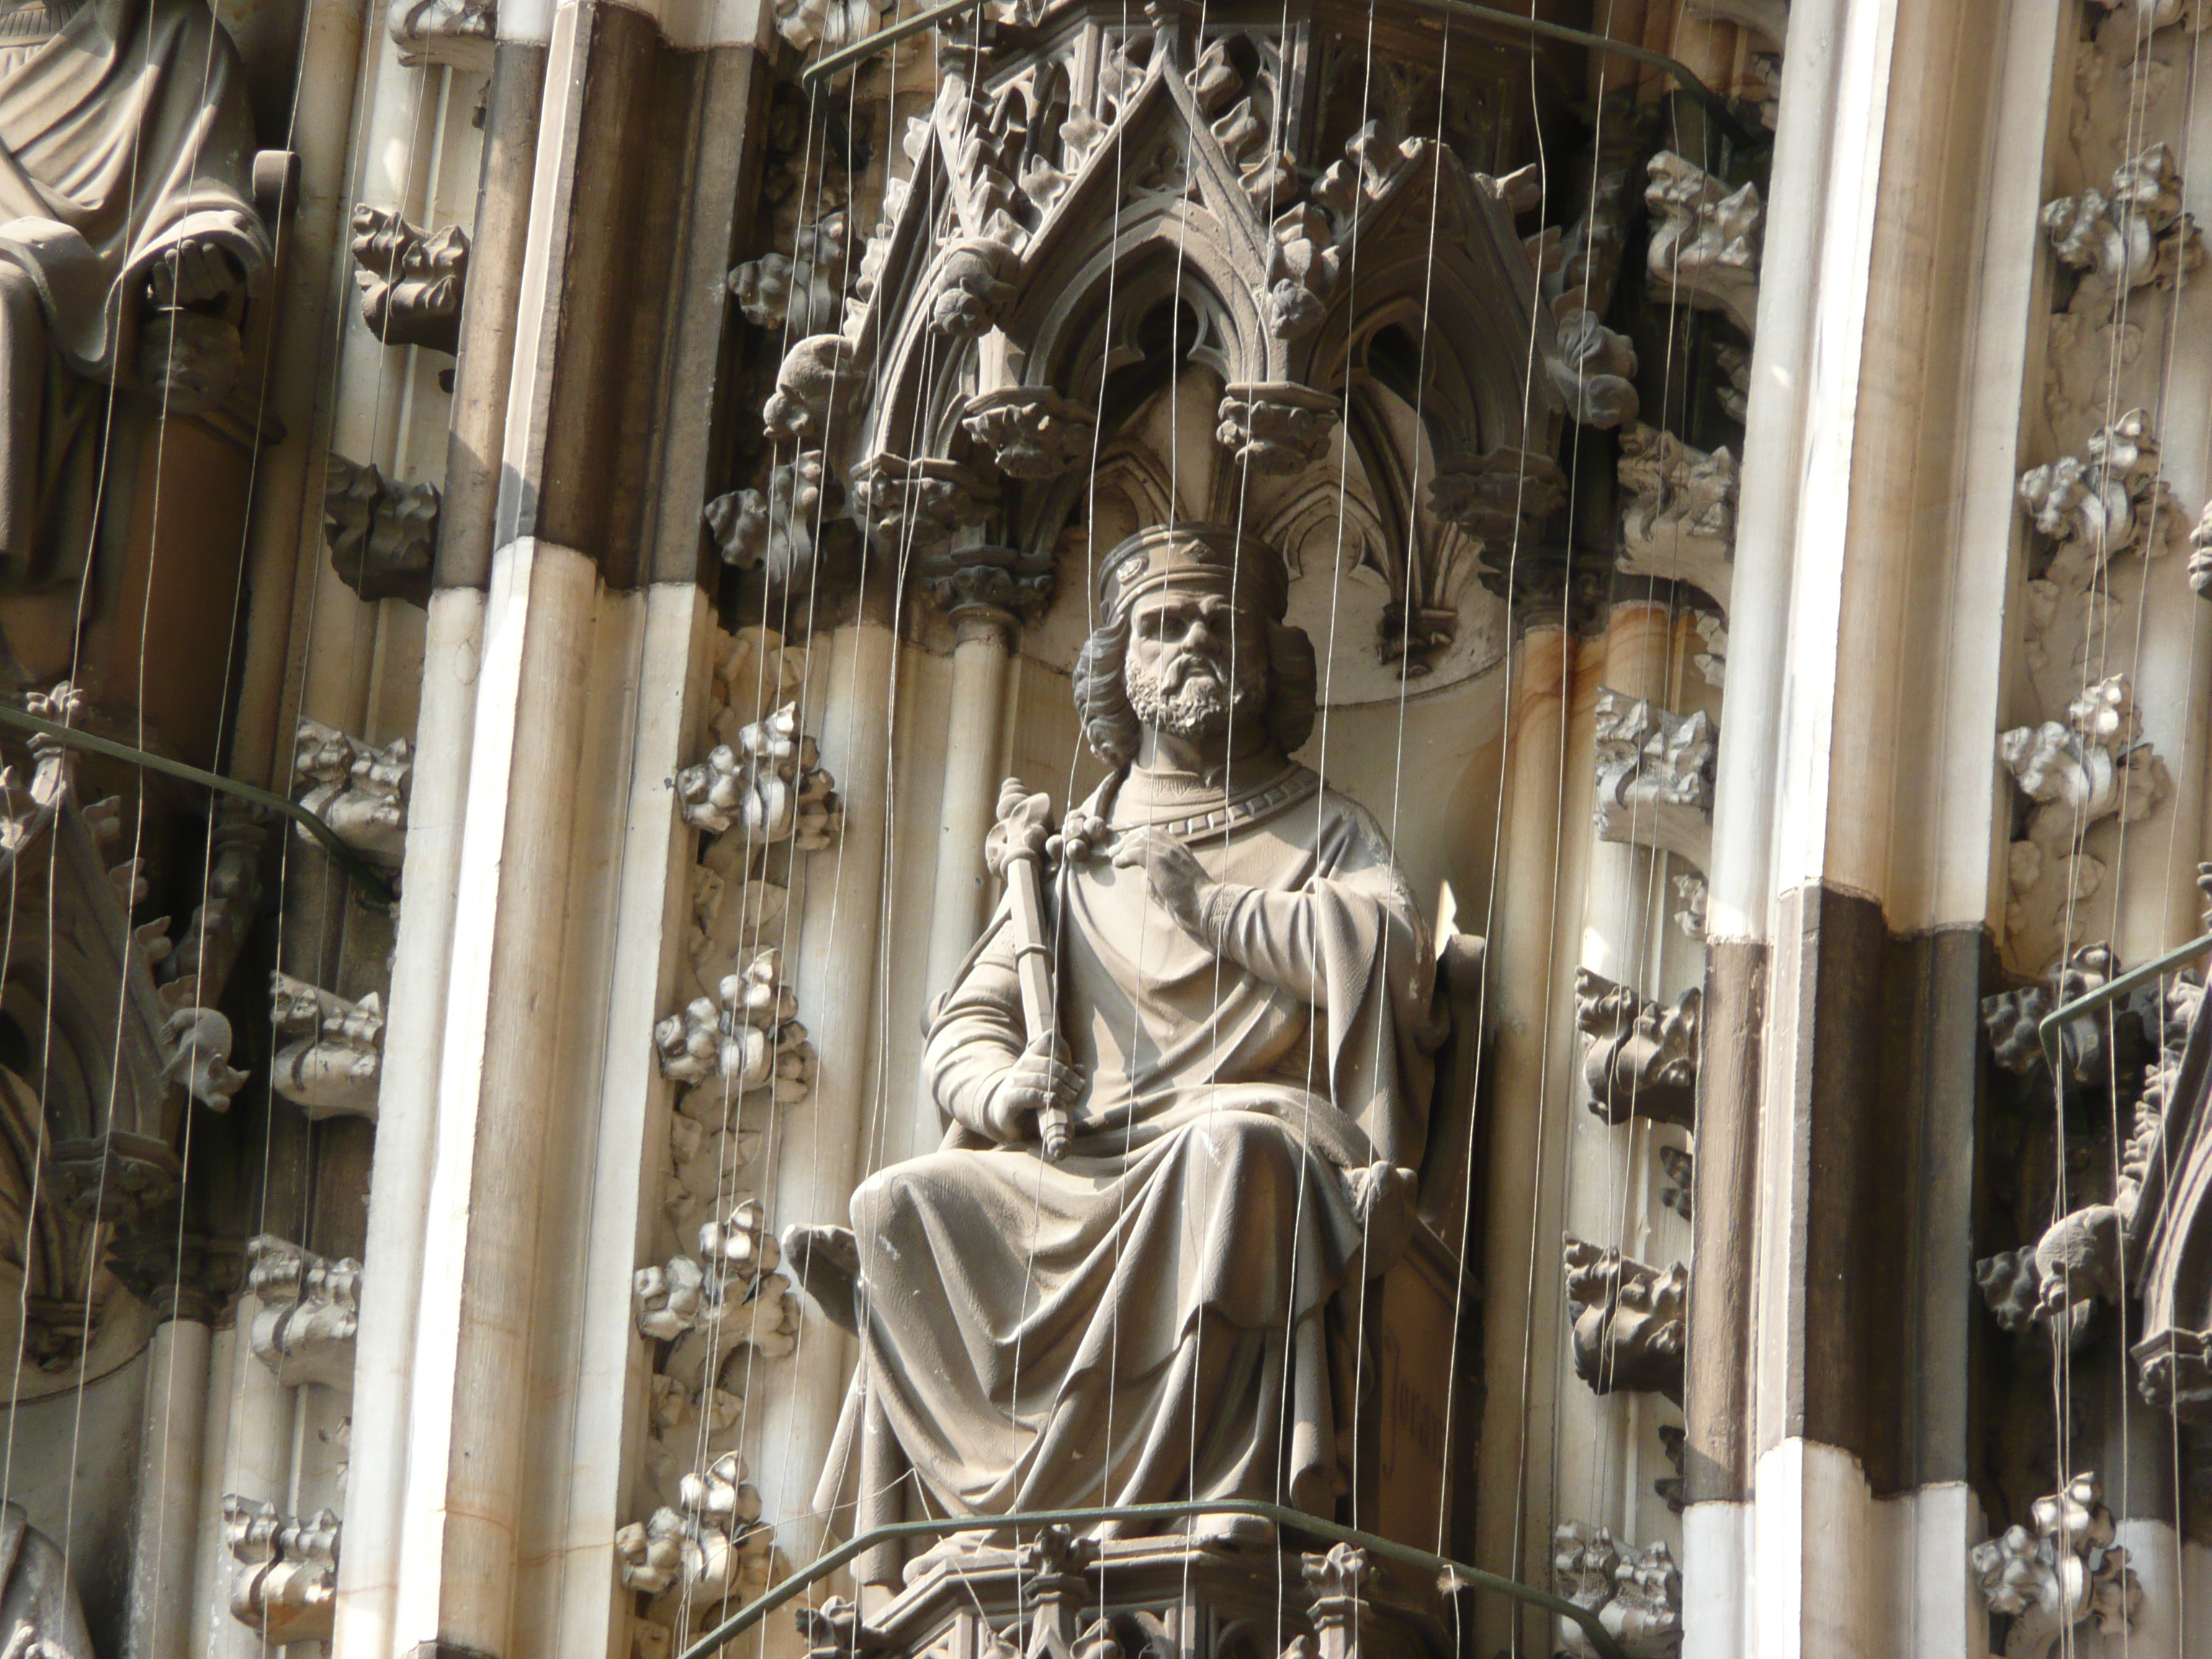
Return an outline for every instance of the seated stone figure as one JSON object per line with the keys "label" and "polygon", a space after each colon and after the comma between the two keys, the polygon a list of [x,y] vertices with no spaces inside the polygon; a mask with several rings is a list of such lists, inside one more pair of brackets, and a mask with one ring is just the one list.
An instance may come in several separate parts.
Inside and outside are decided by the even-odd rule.
{"label": "seated stone figure", "polygon": [[[1315,718],[1315,656],[1304,632],[1283,624],[1287,577],[1272,549],[1218,525],[1172,524],[1132,537],[1103,562],[1101,625],[1080,655],[1074,687],[1088,742],[1115,770],[1064,825],[1053,904],[1059,1047],[1041,1045],[1024,1018],[1012,906],[1003,903],[931,1021],[923,1073],[949,1127],[941,1151],[878,1172],[853,1198],[860,1359],[820,1499],[852,1533],[910,1516],[985,1517],[1021,1510],[1196,1498],[1266,1499],[1327,1516],[1348,1485],[1359,1293],[1404,1248],[1432,1073],[1431,954],[1423,921],[1375,821],[1289,758]],[[1207,1540],[1264,1540],[1269,1529],[1249,1518],[1215,1517],[1191,1528]],[[1042,1155],[1040,1114],[1067,1114],[1065,1156]],[[866,1582],[892,1583],[896,1562],[884,1553],[861,1565]]]}
{"label": "seated stone figure", "polygon": [[235,301],[270,262],[269,243],[251,198],[254,144],[236,52],[204,0],[0,0],[0,584],[13,587],[75,577],[88,550],[111,387],[145,393],[173,414],[199,413],[221,402],[234,381],[240,356]]}

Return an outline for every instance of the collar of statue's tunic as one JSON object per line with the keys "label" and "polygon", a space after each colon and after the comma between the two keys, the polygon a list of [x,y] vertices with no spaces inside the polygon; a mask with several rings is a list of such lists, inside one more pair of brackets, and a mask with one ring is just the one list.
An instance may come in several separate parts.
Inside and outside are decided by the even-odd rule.
{"label": "collar of statue's tunic", "polygon": [[75,14],[82,0],[29,0],[25,3],[0,12],[0,44],[12,46],[30,43],[43,43],[66,24]]}
{"label": "collar of statue's tunic", "polygon": [[1146,827],[1182,841],[1251,827],[1314,797],[1321,784],[1316,773],[1291,762],[1266,781],[1224,796],[1219,789],[1197,788],[1188,799],[1146,799],[1152,775],[1132,770],[1117,793],[1109,822],[1119,831]]}

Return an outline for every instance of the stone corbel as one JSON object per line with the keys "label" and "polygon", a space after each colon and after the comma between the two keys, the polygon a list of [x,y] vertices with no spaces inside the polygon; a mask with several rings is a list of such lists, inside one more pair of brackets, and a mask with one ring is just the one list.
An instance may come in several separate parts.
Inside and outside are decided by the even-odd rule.
{"label": "stone corbel", "polygon": [[719,982],[717,1000],[696,999],[654,1026],[653,1036],[662,1076],[690,1088],[718,1080],[732,1097],[761,1091],[779,1105],[796,1104],[810,1092],[817,1056],[803,1026],[796,1020],[797,998],[782,979],[780,950],[760,950],[742,972],[727,975]]}
{"label": "stone corbel", "polygon": [[409,483],[385,477],[374,464],[357,465],[334,453],[328,458],[322,527],[335,572],[365,601],[396,598],[417,605],[427,603],[441,508],[441,493],[430,483]]}
{"label": "stone corbel", "polygon": [[2182,210],[2182,179],[2170,147],[2162,140],[2122,163],[2111,175],[2108,190],[2087,189],[2078,196],[2053,199],[2042,209],[2039,220],[2059,263],[2082,274],[2071,308],[2085,310],[2113,305],[2127,292],[2148,286],[2173,288],[2182,273],[2197,268],[2203,258],[2198,232],[2191,216]]}
{"label": "stone corbel", "polygon": [[1685,991],[1672,1006],[1651,1000],[1585,969],[1577,969],[1577,1025],[1583,1037],[1583,1064],[1592,1112],[1617,1125],[1637,1116],[1686,1128],[1692,1127],[1698,1063],[1702,992],[1695,986]]}
{"label": "stone corbel", "polygon": [[[350,249],[356,264],[362,321],[373,335],[386,346],[421,346],[448,355],[457,355],[470,250],[469,237],[459,224],[426,234],[397,214],[362,204],[355,206],[350,222]],[[402,20],[402,9],[395,8],[392,19],[396,36]],[[426,0],[412,9],[418,15],[438,0]]]}
{"label": "stone corbel", "polygon": [[623,1587],[655,1595],[678,1589],[700,1605],[711,1606],[733,1596],[748,1600],[769,1588],[775,1559],[772,1528],[760,1525],[762,1504],[758,1491],[745,1482],[743,1462],[733,1450],[717,1458],[703,1471],[682,1476],[679,1506],[661,1506],[644,1522],[630,1522],[618,1529],[614,1540]]}
{"label": "stone corbel", "polygon": [[780,1246],[764,1226],[758,1200],[741,1201],[723,1221],[710,1221],[700,1228],[698,1256],[683,1255],[636,1270],[632,1281],[640,1334],[674,1345],[661,1371],[695,1389],[714,1382],[707,1366],[748,1342],[768,1358],[787,1358],[796,1350],[799,1313],[788,1279],[774,1270],[781,1262]]}
{"label": "stone corbel", "polygon": [[2117,1545],[2115,1521],[2102,1500],[2101,1481],[2094,1473],[2076,1475],[2062,1492],[2037,1498],[2030,1510],[2033,1529],[2014,1525],[1998,1538],[1974,1545],[1968,1558],[1973,1581],[1990,1613],[2008,1614],[2012,1621],[2002,1646],[2003,1659],[2042,1659],[2069,1632],[2094,1618],[2100,1631],[2115,1637],[2130,1629],[2142,1605],[2143,1592],[2124,1547]]}
{"label": "stone corbel", "polygon": [[2069,705],[2066,719],[2008,730],[1997,740],[1998,759],[2032,806],[2023,836],[2008,848],[2007,956],[2017,966],[2040,964],[2056,954],[2066,914],[2100,889],[2106,870],[2102,861],[2083,849],[2089,829],[2109,817],[2130,823],[2145,818],[2171,789],[2167,769],[2144,737],[2127,676],[2116,675],[2091,685]]}
{"label": "stone corbel", "polygon": [[2061,554],[2077,553],[2098,568],[2109,559],[2133,551],[2152,558],[2168,551],[2179,530],[2180,511],[2160,473],[2160,446],[2146,410],[2133,408],[2093,434],[2079,456],[2066,456],[2021,473],[2017,496],[2039,532],[2058,545]]}
{"label": "stone corbel", "polygon": [[271,1504],[230,1494],[224,1497],[222,1509],[223,1541],[232,1563],[228,1574],[228,1602],[234,1618],[261,1636],[264,1649],[274,1650],[290,1644],[328,1640],[332,1633],[341,1522],[328,1509],[299,1520],[281,1513]]}
{"label": "stone corbel", "polygon": [[276,1092],[301,1107],[311,1121],[343,1115],[376,1120],[384,1025],[379,994],[373,991],[355,1002],[279,972],[271,974],[271,1024],[286,1042],[275,1054],[270,1079]]}
{"label": "stone corbel", "polygon": [[1465,449],[1443,456],[1429,490],[1430,511],[1482,545],[1485,572],[1500,578],[1510,564],[1532,562],[1541,522],[1565,502],[1566,479],[1555,461],[1541,452],[1502,447],[1478,455]]}
{"label": "stone corbel", "polygon": [[[1681,1576],[1668,1546],[1662,1541],[1643,1547],[1617,1544],[1608,1528],[1566,1521],[1554,1530],[1553,1593],[1599,1616],[1600,1623],[1632,1659],[1674,1659],[1681,1644]],[[1580,1624],[1563,1617],[1557,1621],[1558,1650],[1577,1659],[1592,1659],[1596,1651]]]}
{"label": "stone corbel", "polygon": [[843,279],[848,266],[848,216],[842,210],[830,213],[799,232],[789,253],[778,249],[735,265],[726,277],[727,289],[749,322],[764,329],[787,330],[792,337],[836,331],[842,325],[844,302]]}
{"label": "stone corbel", "polygon": [[678,772],[677,789],[684,821],[695,828],[718,835],[740,830],[753,847],[763,848],[788,841],[799,852],[815,852],[833,843],[842,830],[842,809],[831,775],[818,765],[818,746],[802,731],[798,705],[792,702],[739,728],[734,744],[718,744],[703,762]]}
{"label": "stone corbel", "polygon": [[[412,768],[410,742],[403,737],[379,748],[310,719],[299,723],[295,747],[294,776],[306,785],[299,798],[301,805],[319,817],[349,848],[376,862],[397,866],[404,854]],[[303,827],[296,831],[307,844],[317,845]]]}
{"label": "stone corbel", "polygon": [[1710,859],[1714,757],[1717,737],[1710,719],[1701,711],[1683,716],[1606,687],[1598,692],[1595,724],[1596,802],[1594,821],[1600,841],[1644,846],[1681,856],[1703,872]]}
{"label": "stone corbel", "polygon": [[313,1382],[347,1389],[352,1382],[362,1263],[349,1257],[331,1261],[273,1236],[259,1235],[246,1242],[247,1289],[261,1304],[247,1337],[253,1353],[289,1388]]}
{"label": "stone corbel", "polygon": [[703,508],[703,519],[723,562],[741,570],[763,569],[771,587],[787,592],[800,591],[825,564],[824,555],[852,534],[845,516],[845,492],[819,449],[806,449],[770,468],[768,492],[746,488],[712,498]]}
{"label": "stone corbel", "polygon": [[1572,1346],[1576,1374],[1600,1395],[1617,1391],[1656,1392],[1680,1404],[1682,1393],[1686,1330],[1684,1318],[1688,1269],[1678,1261],[1663,1271],[1625,1256],[1620,1250],[1589,1243],[1570,1234],[1565,1239],[1565,1291],[1573,1315]]}
{"label": "stone corbel", "polygon": [[1730,603],[1739,477],[1737,461],[1725,447],[1708,453],[1686,446],[1671,434],[1638,422],[1623,432],[1616,477],[1629,500],[1623,514],[1622,548],[1617,566],[1624,574],[1688,583],[1712,596],[1724,615]]}
{"label": "stone corbel", "polygon": [[1648,161],[1645,201],[1655,218],[1646,257],[1650,293],[1662,304],[1683,304],[1721,313],[1749,338],[1754,331],[1765,211],[1756,186],[1749,183],[1734,190],[1681,155],[1662,150]]}

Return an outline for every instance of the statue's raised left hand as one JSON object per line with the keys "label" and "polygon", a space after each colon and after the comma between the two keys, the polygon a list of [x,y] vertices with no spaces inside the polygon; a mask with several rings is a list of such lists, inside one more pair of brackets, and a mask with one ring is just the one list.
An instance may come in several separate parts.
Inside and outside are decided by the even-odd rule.
{"label": "statue's raised left hand", "polygon": [[1142,868],[1152,899],[1192,936],[1204,939],[1203,912],[1206,897],[1215,884],[1199,860],[1178,839],[1156,830],[1139,828],[1126,833],[1112,852],[1112,863],[1118,868]]}

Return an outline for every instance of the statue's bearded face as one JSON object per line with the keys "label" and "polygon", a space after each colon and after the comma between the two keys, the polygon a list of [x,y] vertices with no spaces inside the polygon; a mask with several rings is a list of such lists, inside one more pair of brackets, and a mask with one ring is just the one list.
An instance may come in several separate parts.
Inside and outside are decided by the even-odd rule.
{"label": "statue's bearded face", "polygon": [[1124,665],[1124,686],[1133,711],[1144,726],[1183,738],[1216,738],[1264,708],[1267,692],[1267,627],[1262,618],[1238,611],[1222,596],[1170,591],[1140,597],[1130,610],[1130,638]]}

